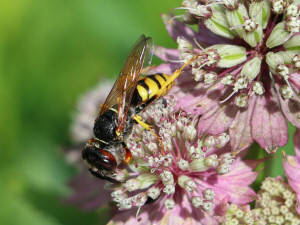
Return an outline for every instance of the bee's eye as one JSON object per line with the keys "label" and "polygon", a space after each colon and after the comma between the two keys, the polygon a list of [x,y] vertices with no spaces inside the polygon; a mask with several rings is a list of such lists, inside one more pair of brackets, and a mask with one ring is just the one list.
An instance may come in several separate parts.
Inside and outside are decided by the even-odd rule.
{"label": "bee's eye", "polygon": [[113,171],[117,167],[117,163],[116,159],[110,152],[103,150],[97,148],[92,145],[87,145],[84,149],[82,153],[82,156],[85,161],[91,165],[96,167],[96,168],[100,170]]}

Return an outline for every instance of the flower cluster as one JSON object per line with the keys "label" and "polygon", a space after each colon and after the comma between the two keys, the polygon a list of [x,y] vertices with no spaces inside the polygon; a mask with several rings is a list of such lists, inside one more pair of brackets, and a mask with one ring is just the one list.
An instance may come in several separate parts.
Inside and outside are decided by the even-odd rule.
{"label": "flower cluster", "polygon": [[227,210],[225,216],[225,220],[224,224],[227,225],[232,225],[245,224],[249,225],[256,224],[262,225],[262,221],[259,221],[252,209],[251,211],[249,205],[241,206],[235,204],[231,204],[227,206]]}
{"label": "flower cluster", "polygon": [[[167,63],[148,69],[149,74],[160,73],[171,74],[192,58],[196,58],[181,74],[167,96],[149,105],[139,115],[153,128],[152,132],[135,123],[131,135],[124,140],[133,157],[130,165],[119,165],[113,177],[120,183],[106,183],[105,188],[111,191],[111,198],[119,210],[108,224],[258,224],[300,224],[300,92],[300,0],[251,0],[247,1],[229,0],[184,0],[179,10],[185,10],[185,16],[163,16],[168,32],[178,44],[178,49],[168,49],[156,46],[154,53]],[[244,160],[248,147],[255,141],[269,153],[274,153],[279,146],[284,146],[288,139],[287,120],[298,129],[294,134],[295,156],[290,156],[283,152],[283,165],[288,184],[281,178],[266,178],[257,194],[249,187],[257,178],[258,172],[253,171],[258,165],[269,159]],[[109,93],[108,85],[106,91],[101,87],[85,96],[72,128],[72,136],[76,143],[81,144],[92,137],[92,126],[98,110],[98,105],[104,102],[102,92]],[[78,191],[73,202],[90,193],[91,189],[87,192]],[[99,194],[104,190],[97,187],[96,203],[100,202]],[[253,210],[248,204],[256,200]],[[91,208],[96,205],[87,203],[85,208]],[[79,181],[73,185],[79,187]],[[83,180],[86,175],[78,179]]]}
{"label": "flower cluster", "polygon": [[266,178],[262,183],[262,185],[258,193],[258,200],[256,201],[255,208],[251,210],[248,205],[244,206],[240,206],[233,204],[228,205],[227,210],[225,216],[225,225],[252,224],[264,225],[269,224],[286,224],[295,225],[300,224],[300,215],[298,215],[295,208],[296,204],[296,194],[289,185],[285,183],[281,177],[276,178]]}
{"label": "flower cluster", "polygon": [[99,112],[100,104],[104,103],[107,94],[111,90],[112,84],[108,80],[103,82],[99,82],[98,86],[92,90],[86,93],[79,99],[77,108],[77,112],[73,112],[72,118],[73,122],[70,128],[72,141],[75,143],[80,144],[84,143],[93,136],[93,129],[94,121]]}
{"label": "flower cluster", "polygon": [[[232,148],[236,151],[242,150],[249,146],[254,140],[269,152],[275,152],[279,146],[285,145],[288,139],[287,119],[295,126],[300,127],[300,100],[299,96],[300,80],[299,72],[300,68],[300,51],[299,47],[300,35],[299,2],[278,0],[271,2],[267,0],[257,1],[209,1],[183,0],[183,7],[177,8],[186,10],[184,22],[198,25],[199,31],[197,32],[178,20],[167,16],[163,16],[169,34],[178,42],[178,50],[167,49],[160,47],[156,47],[156,55],[169,63],[158,66],[154,71],[171,72],[177,67],[179,62],[185,62],[198,53],[198,59],[193,62],[190,70],[186,71],[185,78],[172,93],[180,97],[178,107],[197,115],[204,115],[199,124],[199,132],[207,132],[215,134],[229,130]],[[244,121],[242,126],[240,121]],[[190,100],[193,95],[194,99]]]}
{"label": "flower cluster", "polygon": [[296,204],[296,195],[292,189],[282,180],[279,176],[278,178],[268,178],[263,182],[260,190],[258,193],[258,200],[256,201],[255,210],[254,210],[256,215],[260,220],[266,222],[263,224],[300,224],[300,217],[297,213],[295,208]]}
{"label": "flower cluster", "polygon": [[[174,114],[175,97],[157,102],[145,110],[143,116],[148,123],[152,123],[164,145],[163,149],[153,134],[140,126],[136,126],[127,143],[133,155],[133,161],[130,166],[130,170],[118,170],[116,179],[125,181],[119,185],[108,185],[107,188],[113,188],[112,197],[120,210],[134,208],[139,212],[145,210],[140,216],[141,220],[149,221],[149,215],[152,222],[161,220],[161,213],[171,212],[164,219],[171,222],[173,216],[177,216],[178,211],[182,211],[190,220],[195,221],[205,220],[216,221],[213,210],[220,206],[227,197],[227,201],[244,204],[251,201],[255,198],[255,193],[248,187],[258,175],[252,171],[258,163],[248,164],[239,159],[234,160],[233,155],[224,148],[229,140],[228,134],[198,136],[196,131],[197,117],[181,112]],[[124,213],[111,220],[115,222],[119,219],[124,219]],[[135,215],[129,212],[127,220],[132,222],[129,218],[134,219]],[[148,208],[155,207],[159,211],[151,212]],[[234,193],[234,187],[239,186],[239,192]],[[146,206],[151,202],[151,206]],[[145,213],[150,214],[146,217]]]}

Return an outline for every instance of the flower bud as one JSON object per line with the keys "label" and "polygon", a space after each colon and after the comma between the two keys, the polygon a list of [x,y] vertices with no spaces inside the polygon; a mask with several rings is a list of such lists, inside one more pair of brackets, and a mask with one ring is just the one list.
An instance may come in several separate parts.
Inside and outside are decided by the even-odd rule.
{"label": "flower bud", "polygon": [[140,185],[137,179],[129,179],[129,181],[128,179],[124,185],[128,190],[130,192],[134,191],[139,189]]}
{"label": "flower bud", "polygon": [[232,74],[228,74],[220,80],[221,83],[225,85],[231,85],[235,80]]}
{"label": "flower bud", "polygon": [[230,140],[230,136],[229,135],[225,133],[222,133],[216,136],[215,137],[215,147],[219,148],[223,148],[229,141]]}
{"label": "flower bud", "polygon": [[154,200],[158,198],[159,197],[161,193],[159,188],[155,187],[152,187],[148,190],[147,195]]}
{"label": "flower bud", "polygon": [[286,85],[284,85],[280,87],[280,92],[281,96],[285,99],[289,99],[289,98],[293,97],[293,93],[292,89],[288,86]]}
{"label": "flower bud", "polygon": [[215,200],[214,199],[215,194],[214,191],[212,189],[208,188],[209,189],[205,189],[202,193],[204,198],[205,199],[209,201]]}
{"label": "flower bud", "polygon": [[250,82],[256,78],[259,73],[261,69],[261,59],[257,57],[254,57],[254,58],[247,62],[244,66],[241,72],[241,75],[247,77],[249,82]]}
{"label": "flower bud", "polygon": [[213,155],[210,155],[204,159],[204,164],[209,167],[216,167],[218,164],[218,156],[215,154],[211,154]]}
{"label": "flower bud", "polygon": [[237,96],[235,102],[237,106],[244,108],[248,105],[248,97],[249,99],[248,95],[244,94],[241,94]]}
{"label": "flower bud", "polygon": [[252,91],[257,95],[263,95],[264,91],[265,91],[262,83],[257,81],[255,81],[253,82]]}
{"label": "flower bud", "polygon": [[212,73],[206,73],[204,76],[204,83],[208,85],[211,84],[215,83],[217,81],[217,77],[216,73],[210,72]]}
{"label": "flower bud", "polygon": [[284,9],[284,1],[282,0],[274,0],[273,2],[272,9],[274,13],[278,14],[282,14]]}
{"label": "flower bud", "polygon": [[285,21],[282,22],[277,24],[273,29],[270,35],[267,40],[266,44],[268,48],[273,48],[282,44],[287,40],[290,35],[290,34],[286,29],[285,25],[286,25]]}
{"label": "flower bud", "polygon": [[190,178],[188,176],[182,175],[180,176],[179,176],[178,180],[178,184],[183,188],[190,192],[194,191],[194,189],[196,186],[195,182]]}
{"label": "flower bud", "polygon": [[225,68],[229,68],[239,64],[243,62],[247,59],[246,56],[246,50],[244,47],[233,45],[219,44],[221,45],[216,45],[209,47],[216,50],[221,58],[217,64],[218,67]]}
{"label": "flower bud", "polygon": [[168,184],[168,186],[167,184],[163,190],[163,192],[167,194],[168,195],[174,194],[175,192],[175,186],[172,184]]}
{"label": "flower bud", "polygon": [[195,197],[192,197],[191,201],[193,206],[196,208],[199,208],[202,204],[203,206],[203,198],[197,196],[193,196]]}
{"label": "flower bud", "polygon": [[286,15],[292,17],[296,17],[298,14],[298,8],[296,4],[290,4],[289,6],[288,4]]}
{"label": "flower bud", "polygon": [[298,49],[299,51],[300,35],[296,35],[294,36],[284,43],[283,45],[286,49],[293,50],[295,49],[296,50]]}
{"label": "flower bud", "polygon": [[216,7],[214,7],[213,12],[210,18],[204,20],[204,23],[209,30],[218,35],[226,38],[233,39],[235,35],[230,29],[230,25],[226,22],[228,21],[223,19],[226,17],[226,16],[224,12],[220,10],[215,10]]}
{"label": "flower bud", "polygon": [[164,205],[167,210],[172,209],[175,205],[175,203],[173,199],[166,199],[164,203]]}

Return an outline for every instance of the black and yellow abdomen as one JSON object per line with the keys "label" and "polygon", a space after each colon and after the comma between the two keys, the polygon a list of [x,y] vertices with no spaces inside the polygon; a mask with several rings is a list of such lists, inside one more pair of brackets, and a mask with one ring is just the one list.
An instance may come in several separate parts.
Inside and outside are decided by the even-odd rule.
{"label": "black and yellow abdomen", "polygon": [[[132,97],[131,106],[142,106],[144,107],[149,104],[156,99],[157,99],[157,95],[156,95],[165,83],[169,80],[170,76],[165,74],[153,74],[155,75],[150,75],[143,77],[141,77],[137,84],[137,85]],[[172,87],[173,83],[170,83],[164,90],[162,95],[166,94],[171,87]]]}

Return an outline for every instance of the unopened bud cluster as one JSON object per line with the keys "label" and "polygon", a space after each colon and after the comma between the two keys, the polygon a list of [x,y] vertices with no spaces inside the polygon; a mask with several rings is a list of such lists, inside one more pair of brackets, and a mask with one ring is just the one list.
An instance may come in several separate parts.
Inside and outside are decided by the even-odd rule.
{"label": "unopened bud cluster", "polygon": [[283,225],[295,225],[300,224],[300,217],[296,211],[296,193],[292,190],[290,186],[284,182],[282,178],[278,177],[279,178],[266,178],[263,182],[261,188],[258,193],[258,197],[254,209],[250,210],[250,206],[246,205],[244,206],[240,206],[233,204],[227,206],[227,210],[225,216],[225,225],[239,225],[237,224],[262,225],[274,224]]}
{"label": "unopened bud cluster", "polygon": [[250,207],[246,206],[239,206],[235,204],[230,204],[229,206],[228,204],[227,210],[225,216],[225,220],[224,225],[237,225],[241,224],[254,225],[261,225],[265,224],[263,221],[258,219],[253,210],[250,210]]}
{"label": "unopened bud cluster", "polygon": [[289,224],[293,225],[300,224],[300,217],[296,211],[296,193],[292,190],[290,186],[284,182],[281,178],[267,178],[262,184],[260,191],[258,193],[258,199],[256,202],[255,208],[253,211],[260,220],[265,222],[265,224]]}

